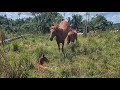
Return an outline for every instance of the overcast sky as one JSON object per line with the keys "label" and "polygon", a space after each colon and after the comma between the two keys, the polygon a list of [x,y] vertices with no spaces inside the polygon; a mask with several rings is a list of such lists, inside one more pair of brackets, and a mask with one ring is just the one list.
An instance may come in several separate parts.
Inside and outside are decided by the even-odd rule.
{"label": "overcast sky", "polygon": [[[92,17],[96,15],[96,14],[100,14],[105,16],[107,20],[112,21],[114,23],[120,23],[120,12],[90,12],[90,16]],[[15,19],[19,17],[18,14],[18,12],[0,12],[0,15],[5,15],[6,14],[8,18],[10,18]],[[65,12],[65,17],[71,17],[72,14],[79,14],[83,16],[83,19],[86,12]],[[21,16],[21,18],[31,17],[32,16],[28,13],[22,13]],[[62,12],[58,12],[62,14],[64,13]]]}

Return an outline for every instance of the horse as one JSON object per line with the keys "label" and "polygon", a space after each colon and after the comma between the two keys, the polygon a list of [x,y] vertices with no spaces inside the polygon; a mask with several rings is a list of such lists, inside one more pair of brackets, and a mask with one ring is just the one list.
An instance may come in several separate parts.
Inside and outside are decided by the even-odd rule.
{"label": "horse", "polygon": [[49,62],[47,58],[46,58],[44,54],[39,58],[39,64],[42,65],[45,63],[43,62]]}
{"label": "horse", "polygon": [[49,69],[47,68],[49,67],[45,67],[43,64],[45,63],[43,62],[49,62],[49,60],[45,57],[44,53],[39,59],[39,64],[37,64],[38,71],[43,70]]}
{"label": "horse", "polygon": [[52,24],[54,25],[50,27],[50,40],[53,41],[53,38],[56,37],[56,40],[58,47],[60,53],[60,43],[62,43],[62,51],[64,54],[64,43],[70,29],[70,27],[67,21],[63,20],[63,22],[62,20],[60,24]]}
{"label": "horse", "polygon": [[70,44],[71,42],[74,43],[75,39],[77,43],[77,34],[76,30],[72,30],[68,33],[67,40],[67,44]]}

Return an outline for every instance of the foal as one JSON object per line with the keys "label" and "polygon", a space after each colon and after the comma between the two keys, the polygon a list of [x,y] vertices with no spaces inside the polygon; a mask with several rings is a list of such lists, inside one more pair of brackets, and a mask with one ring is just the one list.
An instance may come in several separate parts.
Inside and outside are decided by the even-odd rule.
{"label": "foal", "polygon": [[45,67],[42,65],[46,62],[50,62],[48,60],[44,55],[44,53],[39,59],[39,61],[38,70],[43,69],[47,69],[47,67]]}
{"label": "foal", "polygon": [[77,34],[76,30],[71,30],[68,34],[67,40],[67,44],[70,44],[72,41],[74,44],[75,39],[77,42]]}
{"label": "foal", "polygon": [[68,33],[67,42],[68,46],[71,42],[72,46],[71,49],[74,53],[74,41],[76,40],[77,43],[77,34],[76,30],[72,30]]}

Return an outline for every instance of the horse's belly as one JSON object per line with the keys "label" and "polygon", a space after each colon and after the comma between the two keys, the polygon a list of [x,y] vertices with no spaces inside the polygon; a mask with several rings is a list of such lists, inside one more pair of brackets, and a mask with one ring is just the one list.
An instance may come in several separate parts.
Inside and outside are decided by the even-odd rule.
{"label": "horse's belly", "polygon": [[57,39],[56,37],[56,41],[59,43],[63,43],[64,41],[64,39]]}

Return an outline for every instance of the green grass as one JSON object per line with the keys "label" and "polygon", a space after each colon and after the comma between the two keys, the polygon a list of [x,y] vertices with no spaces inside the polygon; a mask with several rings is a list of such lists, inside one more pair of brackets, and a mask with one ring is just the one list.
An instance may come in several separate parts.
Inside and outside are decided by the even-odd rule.
{"label": "green grass", "polygon": [[[1,46],[0,65],[0,77],[19,78],[69,78],[120,78],[120,33],[115,33],[117,34],[106,32],[102,33],[98,33],[93,36],[84,37],[80,36],[78,36],[78,42],[74,45],[75,49],[75,53],[71,51],[71,47],[69,46],[65,43],[65,57],[61,52],[59,53],[57,45],[55,39],[51,42],[49,39],[49,35],[47,34],[43,35],[41,34],[31,35],[33,34],[28,34],[26,38],[17,40],[13,42],[9,43],[6,44],[4,48],[4,53]],[[38,72],[35,66],[38,62],[38,58],[43,54],[47,57],[50,62],[45,64],[48,68],[49,70],[42,71]]]}

